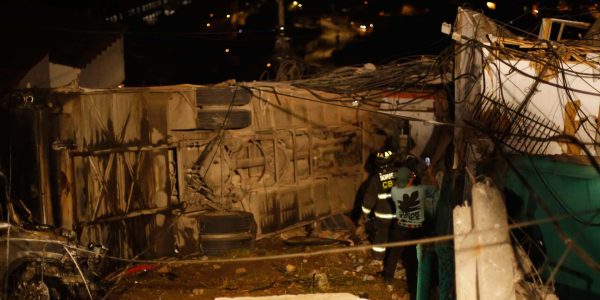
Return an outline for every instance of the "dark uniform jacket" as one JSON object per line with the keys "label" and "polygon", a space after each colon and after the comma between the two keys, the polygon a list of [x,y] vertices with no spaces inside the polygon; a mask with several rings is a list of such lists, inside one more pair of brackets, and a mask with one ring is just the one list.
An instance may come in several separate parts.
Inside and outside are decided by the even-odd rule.
{"label": "dark uniform jacket", "polygon": [[378,173],[371,177],[365,192],[362,208],[363,213],[369,214],[373,211],[376,218],[389,219],[393,219],[395,216],[395,211],[393,203],[391,199],[391,188],[393,187],[395,179],[395,168],[388,167],[380,169]]}

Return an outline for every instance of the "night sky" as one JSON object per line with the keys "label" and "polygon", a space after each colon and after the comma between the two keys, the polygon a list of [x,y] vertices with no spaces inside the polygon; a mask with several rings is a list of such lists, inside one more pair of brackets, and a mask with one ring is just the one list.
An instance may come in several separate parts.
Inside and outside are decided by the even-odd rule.
{"label": "night sky", "polygon": [[[45,1],[23,0],[1,3],[2,30],[8,46],[2,50],[4,58],[0,70],[5,76],[20,68],[25,69],[43,53],[56,52],[68,57],[70,44],[69,40],[94,40],[121,33],[125,35],[126,86],[141,86],[186,83],[202,84],[220,82],[231,78],[240,81],[259,80],[273,80],[280,54],[275,51],[275,40],[282,33],[292,48],[283,55],[303,61],[304,76],[338,66],[367,63],[382,64],[404,56],[439,53],[451,44],[451,40],[440,32],[441,22],[454,22],[456,10],[459,5],[482,10],[485,14],[516,27],[536,32],[540,16],[576,16],[580,20],[591,21],[585,9],[598,1],[570,1],[499,0],[492,11],[486,1],[445,1],[439,0],[403,1],[381,0],[313,0],[285,1],[285,30],[278,29],[277,0],[249,1],[222,1],[178,0],[160,1],[161,6],[142,11],[135,11],[145,4],[159,1],[144,0],[80,1],[71,0]],[[145,17],[159,11],[151,20]],[[531,12],[535,9],[539,10],[537,17]]]}

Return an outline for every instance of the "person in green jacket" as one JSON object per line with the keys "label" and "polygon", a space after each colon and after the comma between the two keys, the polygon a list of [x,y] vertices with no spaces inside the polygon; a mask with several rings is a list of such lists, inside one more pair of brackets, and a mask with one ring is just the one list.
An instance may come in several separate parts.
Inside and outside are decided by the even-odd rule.
{"label": "person in green jacket", "polygon": [[[425,217],[425,206],[426,198],[433,196],[438,187],[437,181],[430,166],[427,171],[432,185],[419,184],[414,186],[416,175],[410,168],[402,167],[396,173],[396,184],[391,190],[391,197],[394,203],[396,215],[390,231],[389,242],[419,239],[424,235]],[[404,247],[395,247],[387,249],[384,261],[384,281],[391,281],[394,277],[397,262],[401,257],[406,271],[406,278],[408,289],[412,299],[416,298],[417,278],[417,270],[418,266],[415,246],[408,246]]]}

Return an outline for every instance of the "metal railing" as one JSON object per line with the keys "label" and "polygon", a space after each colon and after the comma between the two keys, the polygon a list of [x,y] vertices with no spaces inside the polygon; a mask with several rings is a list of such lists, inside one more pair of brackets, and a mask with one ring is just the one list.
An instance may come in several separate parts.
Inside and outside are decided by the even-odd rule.
{"label": "metal railing", "polygon": [[562,133],[556,124],[544,117],[527,110],[519,110],[518,103],[508,103],[500,100],[493,96],[481,94],[471,109],[472,125],[482,128],[494,137],[494,139],[515,151],[522,153],[537,155],[543,155],[552,141],[545,141],[544,138]]}

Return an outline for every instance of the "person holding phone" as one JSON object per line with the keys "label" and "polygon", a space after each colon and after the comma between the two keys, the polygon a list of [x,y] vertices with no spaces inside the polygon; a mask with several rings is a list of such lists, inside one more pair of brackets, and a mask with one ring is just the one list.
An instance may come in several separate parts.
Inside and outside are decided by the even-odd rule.
{"label": "person holding phone", "polygon": [[[389,242],[419,239],[424,235],[425,215],[425,201],[427,197],[432,197],[434,193],[438,188],[438,184],[436,179],[433,174],[432,166],[428,166],[427,173],[431,183],[430,185],[422,184],[414,184],[417,178],[416,173],[406,167],[400,168],[396,173],[395,179],[396,179],[395,185],[391,190],[391,197],[395,207],[396,215],[390,230]],[[388,282],[393,279],[398,260],[402,257],[402,261],[406,271],[406,279],[411,299],[414,299],[416,295],[417,277],[417,270],[418,266],[416,252],[416,245],[403,247],[393,247],[387,249],[384,261],[384,281]]]}

